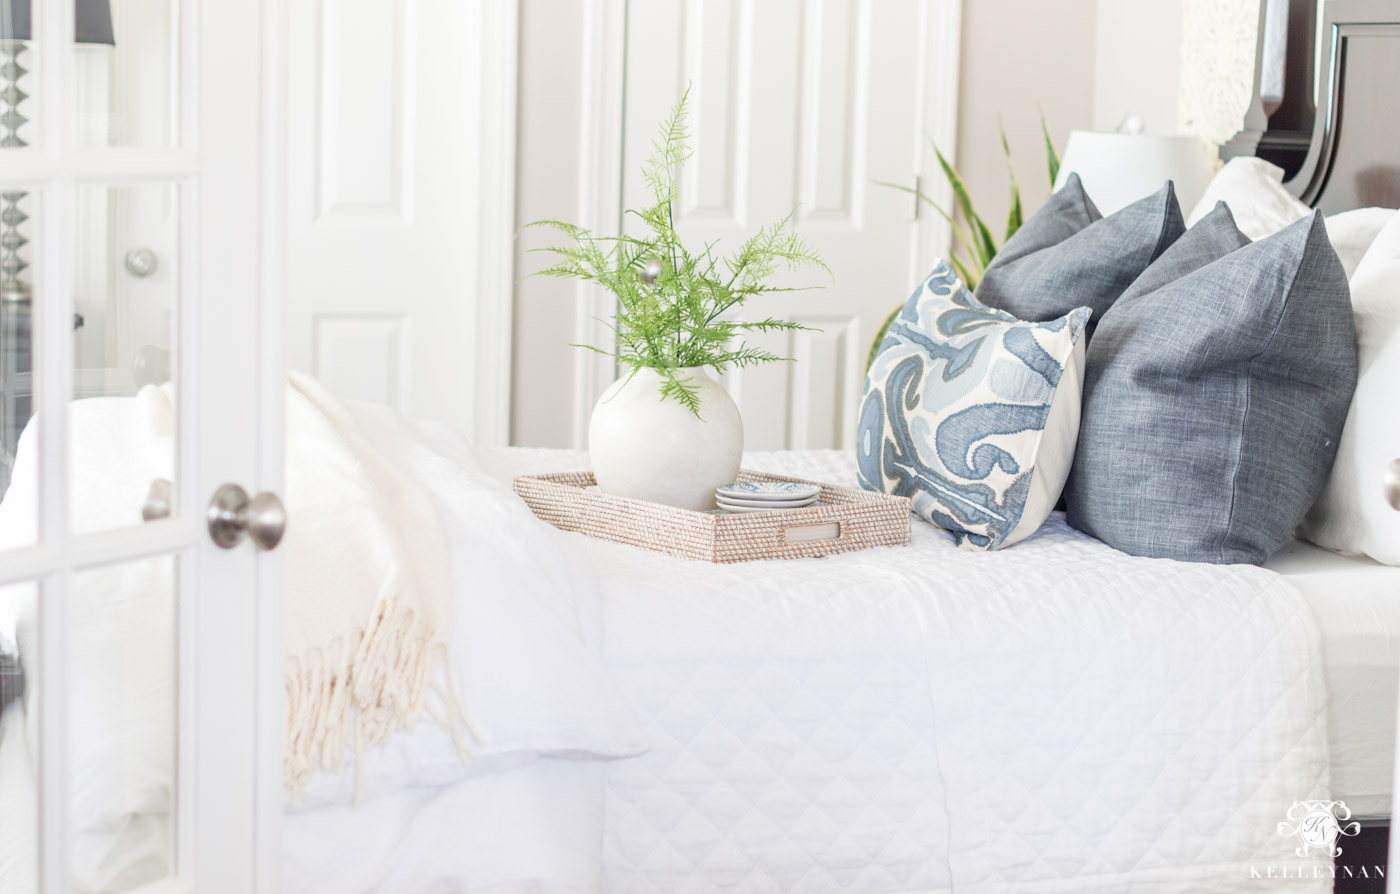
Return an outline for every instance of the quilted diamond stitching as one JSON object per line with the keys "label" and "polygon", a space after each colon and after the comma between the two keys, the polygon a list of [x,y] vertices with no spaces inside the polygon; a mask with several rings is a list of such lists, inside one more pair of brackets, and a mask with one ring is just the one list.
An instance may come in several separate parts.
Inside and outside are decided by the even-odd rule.
{"label": "quilted diamond stitching", "polygon": [[[1052,519],[1029,541],[994,556],[957,551],[937,530],[916,523],[913,547],[784,564],[779,585],[746,582],[743,567],[714,569],[601,543],[588,543],[605,588],[605,655],[647,722],[652,752],[610,766],[604,863],[608,891],[904,891],[1233,890],[1245,887],[1250,862],[1298,864],[1289,843],[1272,831],[1292,799],[1323,796],[1328,785],[1319,642],[1310,612],[1291,587],[1269,572],[1128,558]],[[850,457],[833,451],[751,455],[749,465],[835,482],[853,478]],[[586,465],[578,454],[542,451],[511,457],[521,472]],[[1290,883],[1290,891],[1325,890],[1325,884]]]}

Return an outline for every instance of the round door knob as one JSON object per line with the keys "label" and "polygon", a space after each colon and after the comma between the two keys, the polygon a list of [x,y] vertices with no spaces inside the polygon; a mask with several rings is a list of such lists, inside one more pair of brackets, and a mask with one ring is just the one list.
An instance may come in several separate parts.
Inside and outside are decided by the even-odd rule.
{"label": "round door knob", "polygon": [[272,550],[279,544],[284,534],[286,525],[286,512],[281,500],[271,492],[262,492],[251,498],[240,485],[226,483],[217,490],[210,504],[208,514],[208,527],[212,540],[222,548],[233,549],[247,536],[259,550]]}
{"label": "round door knob", "polygon": [[130,275],[140,278],[148,277],[154,273],[157,267],[157,257],[154,252],[147,248],[131,249],[125,256],[124,261],[125,268]]}
{"label": "round door knob", "polygon": [[1390,505],[1393,509],[1400,510],[1400,457],[1390,462],[1385,475],[1385,494]]}

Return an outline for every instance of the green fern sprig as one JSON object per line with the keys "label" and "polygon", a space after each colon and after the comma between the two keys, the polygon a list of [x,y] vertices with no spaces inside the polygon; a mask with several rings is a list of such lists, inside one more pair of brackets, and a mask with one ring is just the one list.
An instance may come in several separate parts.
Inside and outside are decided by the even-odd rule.
{"label": "green fern sprig", "polygon": [[769,284],[768,280],[780,272],[820,269],[830,275],[830,269],[793,228],[795,211],[751,236],[730,258],[717,255],[713,241],[696,254],[685,248],[674,228],[674,208],[680,171],[691,155],[687,126],[689,89],[664,121],[642,174],[653,204],[625,212],[643,225],[642,235],[600,236],[583,227],[556,220],[538,220],[524,227],[551,229],[566,238],[563,244],[531,250],[551,254],[555,262],[532,274],[593,282],[616,296],[615,314],[609,325],[616,339],[613,351],[590,345],[574,345],[612,358],[633,370],[653,368],[662,376],[660,398],[674,400],[699,416],[698,388],[679,377],[678,370],[702,365],[718,372],[789,359],[743,342],[745,334],[804,330],[810,327],[773,317],[752,322],[727,316],[755,296],[802,289]]}

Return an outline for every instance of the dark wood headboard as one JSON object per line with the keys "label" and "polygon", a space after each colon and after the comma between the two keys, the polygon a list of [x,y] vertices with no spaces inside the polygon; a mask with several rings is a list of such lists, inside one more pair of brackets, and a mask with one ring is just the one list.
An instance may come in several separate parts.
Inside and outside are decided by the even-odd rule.
{"label": "dark wood headboard", "polygon": [[[1323,10],[1321,68],[1314,73],[1316,4],[1295,0],[1291,3],[1284,104],[1271,116],[1255,153],[1280,165],[1289,177],[1285,185],[1304,202],[1329,213],[1364,207],[1400,207],[1400,0],[1326,0]],[[1318,103],[1313,107],[1313,77],[1319,79]]]}

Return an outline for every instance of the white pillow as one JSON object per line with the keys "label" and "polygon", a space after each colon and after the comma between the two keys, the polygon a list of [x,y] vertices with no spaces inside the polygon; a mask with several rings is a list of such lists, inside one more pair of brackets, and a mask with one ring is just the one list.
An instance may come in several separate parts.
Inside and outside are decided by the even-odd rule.
{"label": "white pillow", "polygon": [[1400,565],[1400,512],[1390,507],[1384,495],[1383,482],[1387,466],[1400,455],[1400,413],[1397,409],[1396,391],[1400,378],[1400,215],[1393,213],[1363,258],[1350,284],[1359,346],[1359,378],[1331,475],[1322,493],[1299,529],[1299,535],[1321,546],[1347,555],[1366,554],[1388,565]]}
{"label": "white pillow", "polygon": [[1218,201],[1224,201],[1229,207],[1241,232],[1256,241],[1278,231],[1311,213],[1311,209],[1299,201],[1282,186],[1283,170],[1267,161],[1253,157],[1237,157],[1230,160],[1209,183],[1204,194],[1187,217],[1188,228],[1212,211]]}
{"label": "white pillow", "polygon": [[[1209,184],[1203,197],[1190,212],[1186,222],[1189,228],[1207,215],[1219,200],[1227,203],[1241,232],[1254,241],[1267,237],[1311,213],[1311,209],[1291,194],[1282,184],[1284,170],[1266,161],[1253,157],[1237,157],[1229,161]],[[1394,209],[1364,208],[1328,216],[1325,221],[1328,238],[1342,263],[1349,280],[1377,235],[1395,213]]]}
{"label": "white pillow", "polygon": [[1329,239],[1343,265],[1349,280],[1354,276],[1361,261],[1381,231],[1397,213],[1395,209],[1372,207],[1343,212],[1325,217],[1325,224]]}

